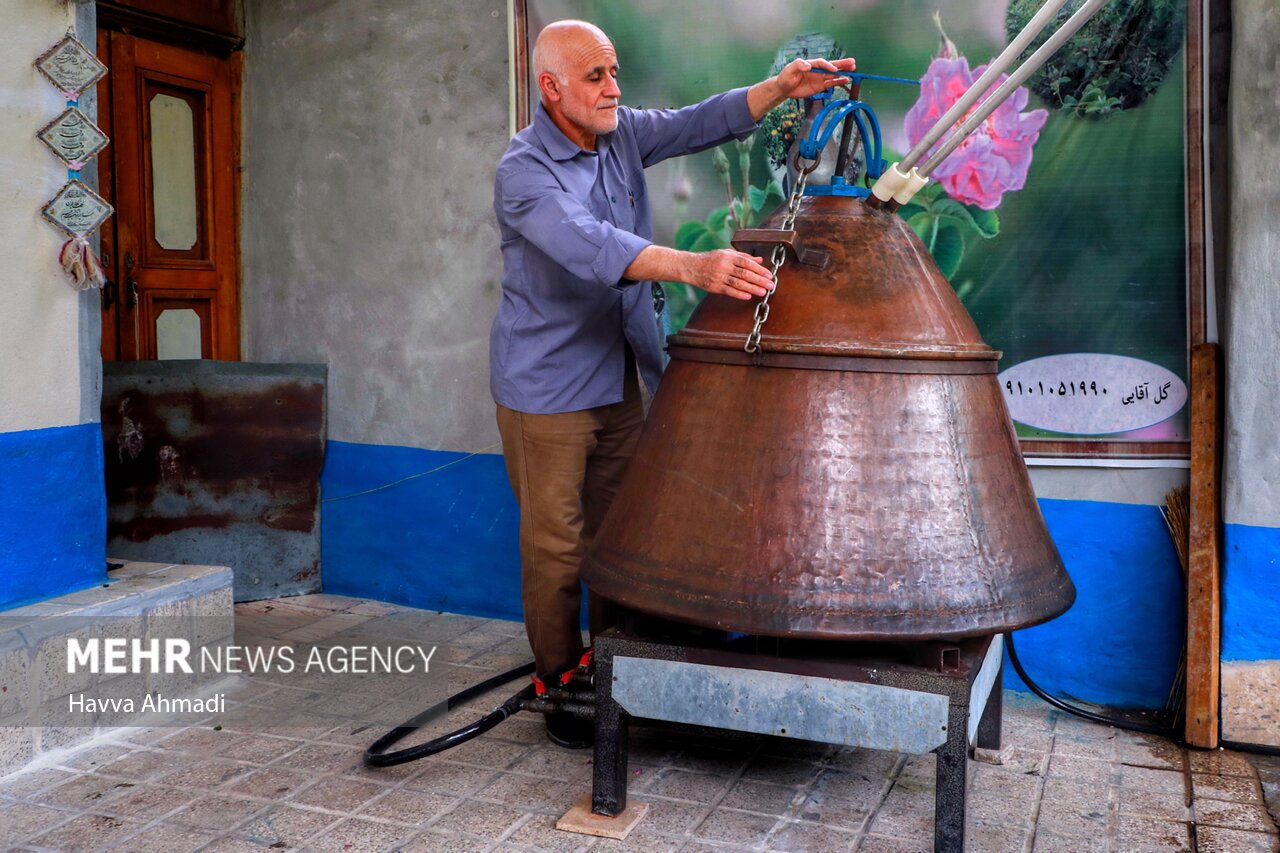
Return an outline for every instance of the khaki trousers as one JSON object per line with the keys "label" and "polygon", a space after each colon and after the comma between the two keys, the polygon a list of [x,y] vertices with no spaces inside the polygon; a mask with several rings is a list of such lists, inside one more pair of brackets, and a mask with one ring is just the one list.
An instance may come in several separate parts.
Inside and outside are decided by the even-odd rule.
{"label": "khaki trousers", "polygon": [[[497,418],[509,478],[520,509],[520,541],[523,607],[528,638],[534,654],[538,674],[547,678],[577,664],[583,650],[579,618],[581,602],[579,571],[582,560],[610,506],[634,452],[644,418],[640,394],[634,371],[630,371],[623,402],[575,412],[551,414],[527,414],[497,405]],[[604,598],[589,596],[589,624],[593,635],[612,624],[614,610]]]}

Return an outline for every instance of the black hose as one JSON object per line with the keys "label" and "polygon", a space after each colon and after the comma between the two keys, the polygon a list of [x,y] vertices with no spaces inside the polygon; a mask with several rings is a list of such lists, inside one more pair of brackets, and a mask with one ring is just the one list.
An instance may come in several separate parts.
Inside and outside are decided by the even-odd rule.
{"label": "black hose", "polygon": [[[1169,738],[1179,743],[1185,743],[1177,728],[1170,726],[1160,726],[1110,718],[1071,705],[1049,694],[1041,688],[1026,674],[1017,656],[1011,633],[1005,635],[1006,645],[1010,662],[1019,676],[1034,694],[1056,708],[1088,720],[1122,729],[1157,735]],[[1280,746],[1234,742],[1226,739],[1219,739],[1219,747],[1231,750],[1271,756],[1280,756]]]}
{"label": "black hose", "polygon": [[422,744],[389,753],[384,751],[418,729],[442,710],[447,712],[493,689],[523,676],[531,675],[535,670],[534,661],[525,664],[472,686],[421,712],[375,741],[364,753],[363,762],[368,767],[389,767],[421,759],[460,745],[490,730],[520,710],[523,702],[533,698],[535,686],[531,683],[476,722]]}
{"label": "black hose", "polygon": [[1090,721],[1130,731],[1157,735],[1179,740],[1177,730],[1172,727],[1111,718],[1072,705],[1051,695],[1038,686],[1027,674],[1019,661],[1014,644],[1012,632],[1005,634],[1005,642],[1009,660],[1020,678],[1034,694],[1055,708]]}

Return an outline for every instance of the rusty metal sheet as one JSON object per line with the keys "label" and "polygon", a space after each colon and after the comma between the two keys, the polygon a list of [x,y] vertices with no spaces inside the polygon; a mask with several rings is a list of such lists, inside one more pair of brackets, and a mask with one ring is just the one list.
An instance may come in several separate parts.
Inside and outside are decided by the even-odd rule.
{"label": "rusty metal sheet", "polygon": [[226,565],[234,570],[236,601],[243,601],[320,591],[319,488],[325,448],[325,365],[257,364],[193,361],[111,362],[104,364],[102,418],[108,515],[108,553],[114,557],[157,562]]}

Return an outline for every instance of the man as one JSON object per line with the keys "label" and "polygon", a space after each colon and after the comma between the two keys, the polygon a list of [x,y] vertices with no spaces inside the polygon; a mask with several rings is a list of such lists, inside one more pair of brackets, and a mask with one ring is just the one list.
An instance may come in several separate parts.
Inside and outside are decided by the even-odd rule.
{"label": "man", "polygon": [[[583,21],[560,21],[545,28],[536,40],[532,64],[541,99],[533,124],[516,135],[496,171],[495,204],[504,261],[503,298],[490,336],[491,384],[508,472],[519,506],[524,614],[539,677],[547,682],[578,664],[581,653],[579,564],[608,508],[632,455],[643,421],[640,380],[652,394],[662,370],[661,342],[651,288],[655,279],[685,282],[707,291],[745,300],[765,295],[774,285],[762,259],[728,249],[696,254],[655,246],[643,169],[669,157],[696,152],[751,134],[765,114],[788,98],[804,97],[848,81],[809,70],[852,71],[855,61],[795,60],[775,77],[680,110],[635,111],[619,105],[618,62],[613,44],[599,28]],[[550,739],[564,746],[586,746],[589,728],[563,715],[547,716]],[[592,632],[608,627],[603,601],[589,601]]]}

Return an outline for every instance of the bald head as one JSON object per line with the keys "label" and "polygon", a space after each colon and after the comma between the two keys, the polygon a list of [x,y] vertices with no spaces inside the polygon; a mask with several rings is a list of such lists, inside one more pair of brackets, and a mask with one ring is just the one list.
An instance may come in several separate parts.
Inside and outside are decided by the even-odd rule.
{"label": "bald head", "polygon": [[[548,25],[541,31],[535,43],[532,56],[534,79],[538,80],[544,74],[550,74],[562,86],[569,80],[577,64],[586,56],[602,46],[606,46],[612,52],[613,46],[606,34],[598,27],[588,22],[579,20],[561,20]],[[542,97],[546,100],[545,92]]]}
{"label": "bald head", "polygon": [[602,30],[590,23],[576,20],[565,20],[548,25],[539,35],[534,47],[533,65],[541,101],[548,115],[570,140],[587,150],[594,149],[597,135],[611,132],[617,128],[620,90],[617,84],[618,62],[614,46]]}

